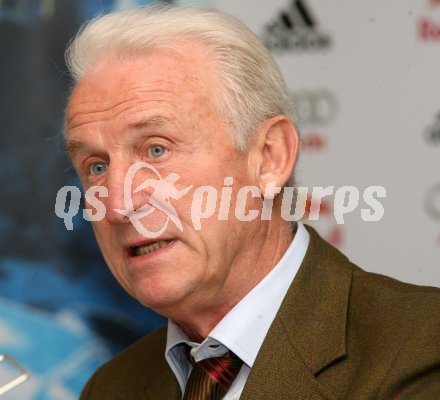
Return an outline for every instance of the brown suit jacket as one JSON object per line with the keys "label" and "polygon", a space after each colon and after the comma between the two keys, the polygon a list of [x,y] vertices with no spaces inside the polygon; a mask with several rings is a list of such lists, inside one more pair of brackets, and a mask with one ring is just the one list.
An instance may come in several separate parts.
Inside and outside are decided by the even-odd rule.
{"label": "brown suit jacket", "polygon": [[[351,263],[344,255],[321,239],[313,229],[308,228],[311,235],[310,245],[304,260],[264,341],[241,396],[243,400],[293,399],[322,400],[351,399],[355,400],[372,399],[440,399],[440,289],[409,285],[384,276],[365,272]],[[167,330],[163,328],[131,346],[99,369],[90,380],[82,394],[81,399],[106,400],[178,400],[181,396],[178,384],[164,357]]]}

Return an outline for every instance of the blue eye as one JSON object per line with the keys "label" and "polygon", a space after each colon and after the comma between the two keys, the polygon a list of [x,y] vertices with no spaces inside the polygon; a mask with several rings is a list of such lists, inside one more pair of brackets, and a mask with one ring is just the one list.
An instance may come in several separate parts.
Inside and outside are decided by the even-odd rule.
{"label": "blue eye", "polygon": [[148,150],[149,156],[156,158],[164,155],[166,151],[166,148],[162,146],[158,145],[157,145],[150,147]]}
{"label": "blue eye", "polygon": [[91,175],[97,176],[95,175],[100,175],[105,172],[106,172],[108,168],[107,164],[100,162],[99,163],[95,163],[91,165],[90,170]]}

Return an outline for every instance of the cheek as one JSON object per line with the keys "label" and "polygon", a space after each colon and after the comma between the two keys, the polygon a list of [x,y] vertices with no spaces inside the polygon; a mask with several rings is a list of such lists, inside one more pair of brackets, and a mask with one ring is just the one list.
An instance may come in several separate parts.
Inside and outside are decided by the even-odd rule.
{"label": "cheek", "polygon": [[105,227],[106,223],[104,218],[103,220],[99,221],[94,221],[90,222],[93,230],[97,238],[103,236],[106,230]]}
{"label": "cheek", "polygon": [[109,225],[104,218],[102,221],[97,221],[91,222],[92,228],[99,246],[105,258],[107,258],[110,254],[111,250],[114,246],[112,244],[111,237],[112,233]]}

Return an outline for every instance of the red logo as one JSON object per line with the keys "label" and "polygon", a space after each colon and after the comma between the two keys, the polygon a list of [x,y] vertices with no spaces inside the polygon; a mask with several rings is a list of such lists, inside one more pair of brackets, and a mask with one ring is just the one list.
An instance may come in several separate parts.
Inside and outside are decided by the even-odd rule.
{"label": "red logo", "polygon": [[430,5],[433,7],[440,6],[440,0],[430,0]]}
{"label": "red logo", "polygon": [[330,204],[330,203],[323,199],[318,202],[314,201],[313,202],[309,195],[306,202],[305,214],[309,217],[311,213],[315,213],[325,215],[330,215],[332,212],[332,208]]}
{"label": "red logo", "polygon": [[418,34],[420,39],[426,41],[440,41],[440,24],[427,17],[424,17],[419,20],[418,27]]}
{"label": "red logo", "polygon": [[327,142],[326,139],[319,134],[317,133],[309,133],[302,136],[301,145],[303,151],[319,151],[323,149],[327,146]]}
{"label": "red logo", "polygon": [[316,227],[324,239],[331,244],[336,247],[342,248],[344,241],[344,234],[343,227],[334,223],[333,214],[333,208],[330,202],[323,199],[319,202],[313,201],[309,195],[306,202],[306,207],[304,220],[308,223],[312,223],[308,219],[311,213],[315,213],[318,212],[321,217],[319,223]]}
{"label": "red logo", "polygon": [[337,225],[333,227],[333,228],[327,235],[326,240],[331,244],[336,247],[340,248],[343,244],[343,232],[341,226]]}

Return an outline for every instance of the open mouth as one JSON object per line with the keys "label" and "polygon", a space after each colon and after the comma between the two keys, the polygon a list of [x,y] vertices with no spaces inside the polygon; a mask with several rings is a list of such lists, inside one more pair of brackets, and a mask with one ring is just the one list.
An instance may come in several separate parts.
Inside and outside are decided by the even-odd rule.
{"label": "open mouth", "polygon": [[135,246],[130,248],[130,255],[135,257],[149,254],[155,251],[168,245],[173,241],[171,240],[162,240],[164,241],[159,241],[140,246]]}

